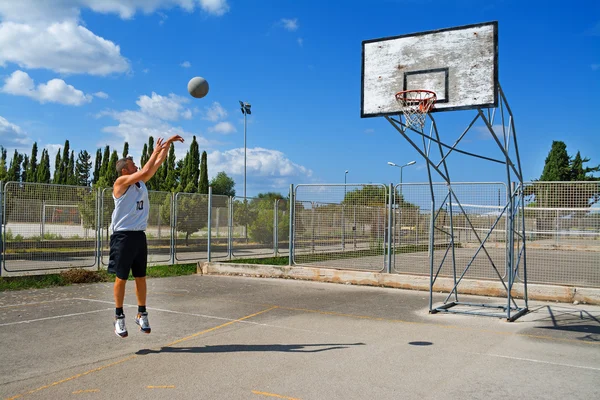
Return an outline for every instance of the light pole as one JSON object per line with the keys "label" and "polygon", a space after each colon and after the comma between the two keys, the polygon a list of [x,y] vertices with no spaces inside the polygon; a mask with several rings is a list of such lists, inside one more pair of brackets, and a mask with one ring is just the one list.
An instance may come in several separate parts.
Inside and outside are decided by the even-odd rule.
{"label": "light pole", "polygon": [[246,164],[247,160],[246,151],[246,135],[247,125],[246,116],[251,114],[251,104],[250,104],[246,102],[239,101],[241,109],[241,111],[244,115],[244,200],[246,200]]}
{"label": "light pole", "polygon": [[388,162],[387,164],[391,166],[400,168],[400,194],[402,194],[402,172],[403,168],[408,166],[416,164],[416,161],[411,161],[404,165],[398,165],[392,162]]}

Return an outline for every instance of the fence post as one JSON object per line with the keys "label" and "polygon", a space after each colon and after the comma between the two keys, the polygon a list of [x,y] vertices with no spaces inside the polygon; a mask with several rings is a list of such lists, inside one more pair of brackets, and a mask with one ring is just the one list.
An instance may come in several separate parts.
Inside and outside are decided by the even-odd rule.
{"label": "fence post", "polygon": [[2,275],[2,271],[5,267],[4,262],[4,247],[5,235],[3,234],[4,222],[4,182],[0,181],[0,276]]}
{"label": "fence post", "polygon": [[233,247],[233,208],[234,198],[233,196],[229,196],[228,203],[228,234],[227,247],[228,257],[230,261],[232,259]]}
{"label": "fence post", "polygon": [[294,231],[293,227],[294,219],[295,201],[294,194],[294,185],[290,183],[289,199],[290,203],[289,222],[289,242],[288,246],[289,252],[289,260],[288,265],[291,266],[293,265],[293,253],[294,249],[293,242],[293,233]]}
{"label": "fence post", "polygon": [[279,200],[275,198],[274,205],[274,221],[273,236],[274,256],[277,257],[278,255],[278,204]]}
{"label": "fence post", "polygon": [[392,231],[393,217],[392,219],[393,213],[393,194],[394,190],[392,182],[389,185],[389,197],[387,210],[388,212],[388,218],[387,241],[387,258],[386,273],[391,273],[392,253],[394,250],[392,243]]}
{"label": "fence post", "polygon": [[212,188],[213,187],[209,186],[208,191],[208,214],[207,235],[208,236],[207,243],[207,261],[211,263],[211,234],[212,212]]}

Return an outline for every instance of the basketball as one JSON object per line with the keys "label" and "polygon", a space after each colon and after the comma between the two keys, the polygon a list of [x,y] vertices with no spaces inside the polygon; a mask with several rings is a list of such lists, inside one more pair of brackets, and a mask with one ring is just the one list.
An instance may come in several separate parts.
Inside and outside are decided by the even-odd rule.
{"label": "basketball", "polygon": [[208,82],[204,78],[200,77],[193,77],[188,83],[188,91],[192,97],[197,98],[202,98],[206,96],[209,90]]}

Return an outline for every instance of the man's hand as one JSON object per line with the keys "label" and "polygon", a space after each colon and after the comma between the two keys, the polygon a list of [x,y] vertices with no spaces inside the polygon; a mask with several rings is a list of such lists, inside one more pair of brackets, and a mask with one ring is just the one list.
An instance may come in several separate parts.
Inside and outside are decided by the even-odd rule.
{"label": "man's hand", "polygon": [[166,141],[169,143],[173,143],[177,141],[182,142],[183,144],[184,140],[180,135],[175,135],[171,137]]}

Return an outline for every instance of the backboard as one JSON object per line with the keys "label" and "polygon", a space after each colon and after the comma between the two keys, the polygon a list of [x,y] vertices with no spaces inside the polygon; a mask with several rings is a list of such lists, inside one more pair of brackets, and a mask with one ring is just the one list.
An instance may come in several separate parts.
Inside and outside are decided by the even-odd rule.
{"label": "backboard", "polygon": [[362,72],[361,117],[370,117],[399,114],[399,105],[395,98],[396,93],[403,90],[421,89],[434,91],[438,97],[432,112],[493,107],[498,105],[498,48],[497,21],[416,33],[392,37],[362,41]]}

